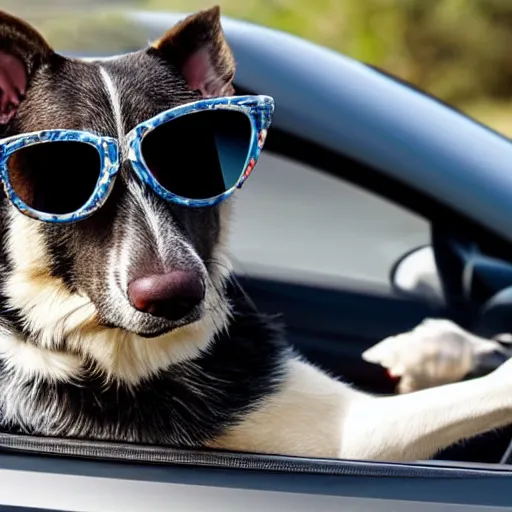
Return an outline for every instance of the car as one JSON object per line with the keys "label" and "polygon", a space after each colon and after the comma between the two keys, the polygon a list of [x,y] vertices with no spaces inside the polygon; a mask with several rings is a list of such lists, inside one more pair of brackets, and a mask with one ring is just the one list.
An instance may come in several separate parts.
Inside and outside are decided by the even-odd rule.
{"label": "car", "polygon": [[[512,303],[512,141],[419,90],[374,68],[290,34],[238,20],[223,18],[223,25],[237,61],[236,94],[269,94],[276,99],[275,119],[258,166],[238,196],[232,246],[239,281],[261,311],[282,316],[290,340],[311,361],[360,388],[376,394],[393,394],[397,382],[381,367],[364,362],[360,354],[385,337],[411,329],[428,316],[452,319],[467,330],[487,336],[510,330]],[[386,511],[465,510],[512,510],[511,471],[507,454],[512,432],[506,429],[445,451],[434,460],[408,463],[332,460],[193,450],[0,434],[0,510],[111,511],[149,510],[224,511],[351,510]],[[180,13],[130,11],[125,14],[153,39],[185,15]]]}

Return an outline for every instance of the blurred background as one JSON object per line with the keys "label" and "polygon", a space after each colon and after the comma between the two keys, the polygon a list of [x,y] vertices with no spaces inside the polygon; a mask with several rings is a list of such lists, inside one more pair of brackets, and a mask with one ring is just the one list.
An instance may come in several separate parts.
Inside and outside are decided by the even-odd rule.
{"label": "blurred background", "polygon": [[42,30],[49,41],[60,50],[108,53],[131,50],[147,43],[146,35],[123,19],[123,12],[128,8],[190,12],[219,3],[226,15],[285,30],[379,67],[410,82],[443,100],[507,136],[512,135],[512,0],[227,0],[118,0],[2,0],[2,8],[24,17]]}

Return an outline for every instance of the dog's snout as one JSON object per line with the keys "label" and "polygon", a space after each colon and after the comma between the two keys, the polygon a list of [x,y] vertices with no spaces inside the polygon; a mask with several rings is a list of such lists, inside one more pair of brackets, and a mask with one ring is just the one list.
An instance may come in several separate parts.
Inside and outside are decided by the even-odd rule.
{"label": "dog's snout", "polygon": [[159,317],[165,318],[172,321],[176,321],[186,317],[205,297],[205,286],[201,275],[194,271],[176,270],[165,274],[157,274],[146,276],[132,280],[128,286],[128,297],[133,307],[140,311]]}

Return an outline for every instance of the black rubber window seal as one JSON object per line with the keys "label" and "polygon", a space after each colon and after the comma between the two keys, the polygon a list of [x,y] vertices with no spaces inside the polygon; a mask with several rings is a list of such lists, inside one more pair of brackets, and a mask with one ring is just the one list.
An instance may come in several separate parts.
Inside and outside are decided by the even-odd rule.
{"label": "black rubber window seal", "polygon": [[341,476],[388,477],[415,478],[466,478],[503,476],[512,478],[512,467],[496,465],[484,465],[458,467],[454,464],[437,461],[420,461],[416,463],[398,463],[355,461],[279,456],[232,452],[183,449],[135,444],[42,437],[27,435],[0,433],[0,453],[20,453],[91,459],[112,462],[128,462],[140,464],[179,465],[202,467],[288,473],[294,473]]}

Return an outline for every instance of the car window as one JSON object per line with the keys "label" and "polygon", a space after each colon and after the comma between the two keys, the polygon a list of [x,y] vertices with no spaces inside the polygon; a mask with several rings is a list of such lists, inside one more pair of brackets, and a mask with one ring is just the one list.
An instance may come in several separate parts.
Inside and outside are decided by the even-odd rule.
{"label": "car window", "polygon": [[235,223],[231,241],[231,249],[239,271],[255,266],[264,272],[292,271],[298,276],[305,274],[331,276],[389,284],[389,273],[396,260],[406,252],[430,241],[429,225],[427,221],[385,199],[317,169],[275,153],[264,151],[256,168],[245,186],[237,195],[235,207]]}

